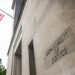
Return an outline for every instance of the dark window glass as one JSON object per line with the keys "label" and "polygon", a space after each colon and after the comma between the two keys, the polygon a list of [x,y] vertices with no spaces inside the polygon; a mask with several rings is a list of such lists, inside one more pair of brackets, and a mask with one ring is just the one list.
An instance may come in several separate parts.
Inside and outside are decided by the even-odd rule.
{"label": "dark window glass", "polygon": [[32,41],[29,46],[28,51],[29,49],[29,65],[30,71],[30,75],[36,75],[36,71],[35,60],[34,49],[33,45],[33,41]]}

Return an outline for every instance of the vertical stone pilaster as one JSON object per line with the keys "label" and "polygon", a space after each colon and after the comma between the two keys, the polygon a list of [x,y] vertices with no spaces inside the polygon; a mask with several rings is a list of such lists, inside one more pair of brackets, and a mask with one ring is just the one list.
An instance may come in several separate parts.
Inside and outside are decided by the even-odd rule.
{"label": "vertical stone pilaster", "polygon": [[29,75],[29,60],[28,49],[27,45],[24,45],[23,43],[22,48],[22,75]]}

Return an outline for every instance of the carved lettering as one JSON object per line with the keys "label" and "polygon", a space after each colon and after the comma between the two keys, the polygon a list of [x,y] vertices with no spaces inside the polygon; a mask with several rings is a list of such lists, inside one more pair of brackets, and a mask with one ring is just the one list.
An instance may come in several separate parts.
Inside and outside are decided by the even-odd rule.
{"label": "carved lettering", "polygon": [[65,56],[73,52],[74,50],[75,52],[75,35],[70,26],[69,28],[65,29],[67,30],[63,32],[52,44],[45,52],[44,58],[47,69],[48,68],[55,63],[60,59]]}

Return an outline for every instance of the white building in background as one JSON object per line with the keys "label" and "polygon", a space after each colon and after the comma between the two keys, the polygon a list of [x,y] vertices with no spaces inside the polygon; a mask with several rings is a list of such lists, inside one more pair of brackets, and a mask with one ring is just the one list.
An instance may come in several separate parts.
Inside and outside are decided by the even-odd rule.
{"label": "white building in background", "polygon": [[13,29],[13,35],[8,52],[8,62],[7,75],[75,75],[75,0],[13,0],[12,6],[12,10],[13,8],[15,12],[15,17]]}

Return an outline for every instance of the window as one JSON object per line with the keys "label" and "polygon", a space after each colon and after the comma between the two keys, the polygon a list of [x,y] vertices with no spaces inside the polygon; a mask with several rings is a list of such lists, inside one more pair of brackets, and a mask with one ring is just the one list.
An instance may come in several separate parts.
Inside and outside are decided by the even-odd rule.
{"label": "window", "polygon": [[28,47],[29,53],[29,65],[30,71],[30,75],[36,75],[36,71],[35,62],[35,58],[33,45],[33,41],[32,40],[30,44],[29,45],[29,49]]}

